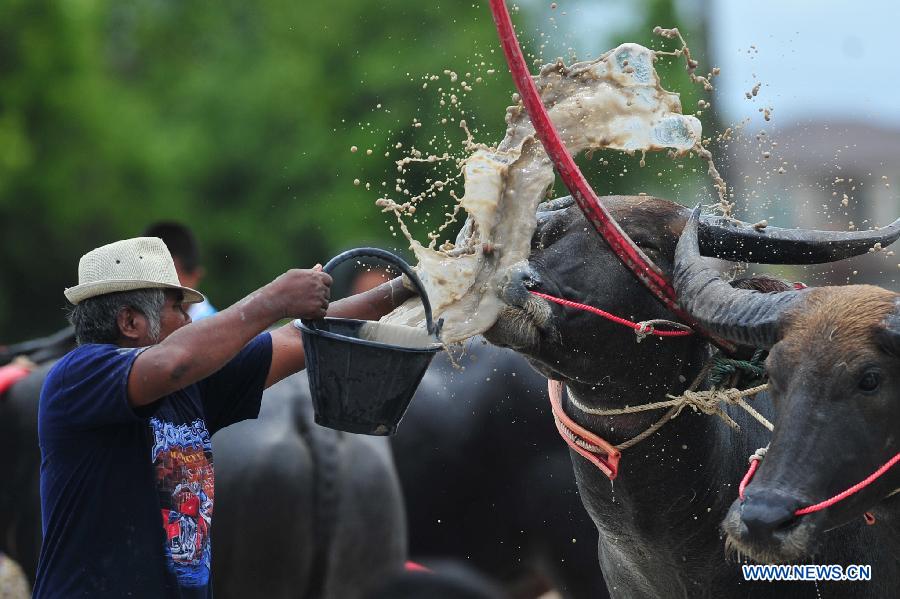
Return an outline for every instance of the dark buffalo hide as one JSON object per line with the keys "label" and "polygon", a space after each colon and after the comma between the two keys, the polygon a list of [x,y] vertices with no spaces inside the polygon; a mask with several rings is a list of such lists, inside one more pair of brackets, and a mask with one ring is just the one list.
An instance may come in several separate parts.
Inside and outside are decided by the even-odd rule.
{"label": "dark buffalo hide", "polygon": [[406,502],[412,558],[425,560],[437,556],[453,556],[504,582],[510,591],[529,597],[550,585],[568,598],[596,598],[606,596],[605,584],[596,558],[597,533],[580,501],[567,448],[556,430],[550,412],[546,382],[517,354],[491,346],[478,339],[471,341],[455,368],[446,354],[437,357],[422,382],[392,444]]}
{"label": "dark buffalo hide", "polygon": [[338,599],[358,597],[402,567],[406,554],[406,533],[401,494],[387,439],[339,432],[315,425],[305,371],[288,378],[266,391],[259,419],[240,422],[216,433],[213,438],[216,473],[216,509],[213,527],[214,590],[218,598],[264,597],[268,598],[323,597]]}

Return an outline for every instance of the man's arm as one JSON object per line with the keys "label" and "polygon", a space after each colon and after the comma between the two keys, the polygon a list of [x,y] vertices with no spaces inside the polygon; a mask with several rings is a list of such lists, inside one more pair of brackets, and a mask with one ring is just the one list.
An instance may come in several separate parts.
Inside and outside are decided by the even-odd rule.
{"label": "man's arm", "polygon": [[128,377],[128,399],[132,406],[143,406],[209,376],[225,365],[255,336],[277,321],[287,317],[321,318],[327,309],[331,276],[316,270],[300,270],[294,269],[282,275],[275,280],[222,312],[174,332],[160,343],[145,350],[136,358]]}
{"label": "man's arm", "polygon": [[[335,302],[329,306],[327,313],[329,317],[352,318],[366,320],[378,320],[415,294],[403,286],[399,277],[370,290]],[[290,323],[272,332],[272,363],[266,381],[266,388],[305,367],[305,355],[300,332]]]}

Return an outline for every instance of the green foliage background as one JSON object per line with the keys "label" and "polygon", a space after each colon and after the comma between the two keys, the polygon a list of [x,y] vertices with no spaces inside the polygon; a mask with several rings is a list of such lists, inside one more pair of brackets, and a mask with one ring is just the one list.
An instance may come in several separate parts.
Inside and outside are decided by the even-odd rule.
{"label": "green foliage background", "polygon": [[[218,306],[225,306],[292,266],[309,266],[361,241],[395,247],[384,216],[373,206],[383,180],[393,186],[395,153],[383,155],[397,143],[425,149],[432,137],[459,150],[462,132],[440,123],[448,108],[439,106],[435,88],[422,89],[422,77],[449,69],[486,76],[464,101],[465,119],[478,130],[476,140],[492,143],[500,138],[512,84],[505,70],[486,2],[419,3],[406,0],[291,0],[3,0],[0,9],[0,344],[50,332],[65,324],[63,288],[75,284],[78,256],[98,245],[136,235],[153,220],[174,219],[190,223],[202,244],[208,276],[202,287]],[[604,169],[586,166],[599,193],[644,191],[661,193],[654,166],[638,170],[636,158],[625,158]],[[652,25],[677,25],[670,1],[646,0],[640,8],[647,16],[647,27],[622,38],[647,43]],[[697,98],[683,75],[663,75],[668,87],[686,92],[685,111],[692,110]],[[409,190],[423,190],[427,168],[406,177]],[[527,29],[529,16],[523,11],[514,18]],[[372,183],[372,191],[353,184],[355,178]],[[610,176],[629,164],[628,176]],[[351,145],[375,151],[350,153]],[[409,126],[415,117],[423,126]]]}

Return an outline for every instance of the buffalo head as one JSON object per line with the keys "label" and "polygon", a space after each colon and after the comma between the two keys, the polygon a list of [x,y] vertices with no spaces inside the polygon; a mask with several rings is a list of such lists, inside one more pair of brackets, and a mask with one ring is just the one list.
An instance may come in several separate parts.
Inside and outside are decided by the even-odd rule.
{"label": "buffalo head", "polygon": [[[634,321],[673,317],[620,262],[589,224],[571,198],[560,198],[540,205],[529,260],[510,270],[500,293],[506,305],[495,325],[484,336],[494,344],[510,347],[526,355],[543,375],[572,384],[615,384],[616,375],[632,363],[645,365],[649,362],[668,373],[675,369],[688,341],[649,339],[636,346],[634,332],[588,313],[565,308],[535,296],[529,291],[539,291],[595,306]],[[877,231],[845,233],[768,228],[760,230],[732,219],[711,218],[702,220],[698,231],[701,254],[730,260],[760,263],[803,264],[827,262],[865,253],[878,242],[885,246],[900,236],[900,223]],[[676,244],[690,210],[670,201],[646,196],[610,196],[602,200],[622,228],[664,272],[672,272]],[[624,380],[622,385],[631,386],[634,381]],[[660,352],[660,343],[665,343],[666,351]]]}
{"label": "buffalo head", "polygon": [[888,472],[869,486],[823,510],[797,516],[798,509],[824,502],[865,479],[900,450],[900,296],[881,288],[864,285],[818,288],[774,294],[733,289],[699,258],[697,218],[692,218],[685,229],[676,251],[675,284],[681,305],[711,332],[740,343],[771,349],[767,361],[771,398],[775,408],[775,430],[767,453],[742,499],[734,502],[723,525],[731,547],[760,562],[792,561],[814,553],[823,532],[859,518],[900,486],[900,469]]}

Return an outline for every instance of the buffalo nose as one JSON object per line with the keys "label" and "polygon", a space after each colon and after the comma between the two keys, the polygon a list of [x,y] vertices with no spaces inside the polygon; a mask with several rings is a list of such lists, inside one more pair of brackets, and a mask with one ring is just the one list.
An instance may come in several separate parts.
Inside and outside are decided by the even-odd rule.
{"label": "buffalo nose", "polygon": [[513,267],[506,274],[503,286],[503,298],[509,303],[513,305],[523,305],[530,300],[529,290],[540,287],[540,281],[536,272],[527,263],[523,263]]}
{"label": "buffalo nose", "polygon": [[509,268],[504,278],[504,286],[507,290],[520,293],[538,287],[540,284],[539,276],[527,262],[523,262]]}
{"label": "buffalo nose", "polygon": [[788,528],[788,524],[793,522],[795,517],[794,513],[799,507],[799,501],[789,496],[768,492],[749,495],[741,506],[741,520],[747,529],[748,536],[761,541],[771,538],[776,531]]}
{"label": "buffalo nose", "polygon": [[534,289],[540,286],[540,279],[536,272],[529,267],[518,271],[514,275],[516,284],[517,283],[526,289]]}

